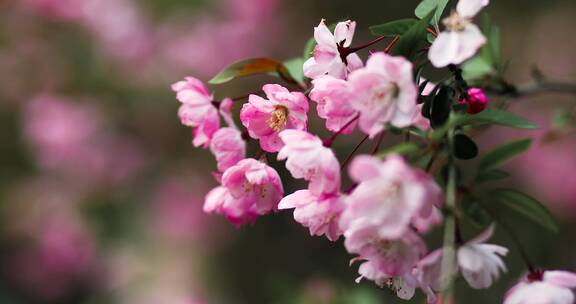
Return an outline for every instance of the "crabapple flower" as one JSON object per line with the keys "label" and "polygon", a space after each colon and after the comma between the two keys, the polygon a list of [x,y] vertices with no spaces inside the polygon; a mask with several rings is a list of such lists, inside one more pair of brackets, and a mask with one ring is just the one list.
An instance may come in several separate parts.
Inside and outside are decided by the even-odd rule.
{"label": "crabapple flower", "polygon": [[240,130],[230,127],[222,128],[215,132],[210,143],[210,149],[216,159],[219,172],[224,172],[229,168],[237,164],[241,160],[245,158],[246,150],[245,142],[242,138]]}
{"label": "crabapple flower", "polygon": [[290,92],[285,88],[279,85],[273,84],[267,84],[262,87],[268,99],[268,100],[256,95],[249,95],[249,102],[243,105],[240,114],[240,119],[242,123],[248,130],[250,137],[259,140],[261,148],[268,152],[277,152],[282,148],[283,144],[278,135],[282,130],[289,129],[305,130],[307,127],[307,114],[309,110],[308,100],[305,95],[300,92]]}
{"label": "crabapple flower", "polygon": [[354,95],[353,105],[360,114],[359,121],[359,126],[361,130],[372,138],[384,129],[386,124],[401,128],[409,126],[412,122],[417,110],[417,100],[418,90],[413,80],[412,73],[412,64],[402,57],[394,57],[382,52],[373,54],[368,60],[366,66],[351,73],[348,79]]}
{"label": "crabapple flower", "polygon": [[506,272],[506,267],[500,256],[505,256],[508,252],[507,248],[497,245],[484,243],[492,236],[494,230],[494,226],[490,226],[487,230],[482,233],[477,237],[466,243],[458,249],[457,254],[458,265],[464,278],[472,288],[479,289],[485,289],[490,287],[495,279],[499,277],[501,271]]}
{"label": "crabapple flower", "polygon": [[306,61],[303,66],[304,75],[309,78],[315,79],[327,74],[339,78],[344,79],[349,72],[361,67],[363,65],[359,56],[355,53],[348,54],[344,53],[351,45],[356,25],[356,22],[352,21],[339,22],[336,27],[333,35],[325,24],[323,19],[320,23],[314,30],[314,38],[317,44],[313,52],[313,56]]}
{"label": "crabapple flower", "polygon": [[[328,75],[327,75],[312,80],[313,88],[310,93],[310,99],[317,102],[317,107],[318,116],[326,120],[326,128],[331,131],[347,134],[352,132],[356,125],[356,121],[350,123],[358,113],[352,106],[351,102],[352,96],[352,92],[347,81]],[[347,125],[346,129],[342,130]]]}
{"label": "crabapple flower", "polygon": [[439,221],[439,214],[433,211],[442,201],[442,196],[440,188],[428,174],[419,169],[411,168],[401,156],[391,156],[382,161],[372,156],[361,155],[355,158],[351,164],[349,172],[351,179],[359,184],[347,198],[347,207],[342,214],[340,224],[344,231],[346,249],[351,252],[356,252],[374,237],[378,239],[397,239],[404,238],[411,230],[411,226],[417,226],[419,231],[424,232]]}
{"label": "crabapple flower", "polygon": [[213,135],[220,128],[220,120],[217,109],[212,103],[213,97],[206,86],[198,79],[191,77],[186,77],[185,80],[177,82],[172,85],[172,90],[177,93],[176,99],[182,103],[178,111],[178,115],[183,125],[191,127],[194,127],[193,134],[194,136],[193,143],[195,147],[202,146],[207,148]]}
{"label": "crabapple flower", "polygon": [[335,241],[343,234],[338,224],[339,217],[344,207],[343,199],[338,195],[315,195],[308,190],[299,190],[281,200],[279,204],[279,209],[290,209],[294,208],[294,219],[304,226],[309,228],[310,234],[318,236],[325,235],[330,241]]}
{"label": "crabapple flower", "polygon": [[529,275],[523,280],[510,289],[506,294],[503,304],[539,304],[543,303],[552,304],[570,304],[574,303],[574,294],[570,289],[576,288],[576,273],[565,271],[539,271]]}
{"label": "crabapple flower", "polygon": [[204,205],[204,211],[208,213],[218,213],[226,216],[231,223],[238,225],[254,221],[256,217],[277,210],[277,206],[283,195],[283,188],[280,177],[274,169],[263,163],[254,159],[248,158],[240,161],[235,165],[227,169],[222,176],[221,186],[217,187],[209,192],[206,197]]}
{"label": "crabapple flower", "polygon": [[321,140],[317,137],[305,131],[293,130],[285,130],[279,135],[285,145],[278,153],[278,160],[282,160],[286,159],[286,167],[293,177],[298,179],[301,178],[309,181],[309,185],[308,189],[313,194],[318,196],[322,194],[334,194],[338,192],[340,188],[340,167],[337,159],[332,150],[324,146]]}
{"label": "crabapple flower", "polygon": [[374,279],[378,277],[390,277],[401,276],[405,274],[410,273],[417,263],[426,253],[426,246],[423,240],[414,232],[407,232],[402,238],[395,240],[380,237],[376,231],[366,231],[363,236],[364,240],[360,247],[358,242],[354,243],[348,241],[347,237],[345,241],[345,246],[349,253],[355,253],[359,255],[358,259],[365,260],[369,262],[370,273],[378,275],[370,276],[363,271],[367,270],[361,266],[359,270],[360,275],[374,281],[378,284],[379,280]]}
{"label": "crabapple flower", "polygon": [[481,9],[489,4],[489,0],[460,0],[457,5],[456,10],[451,13],[451,15],[442,21],[447,30],[440,33],[431,46],[428,55],[430,61],[435,67],[439,68],[447,66],[451,64],[459,64],[470,58],[486,43],[486,39],[478,27],[472,23],[472,19]]}
{"label": "crabapple flower", "polygon": [[475,114],[484,111],[488,103],[488,97],[484,93],[484,91],[480,88],[469,88],[467,92],[470,100],[466,100],[462,97],[458,103],[463,104],[468,106],[467,113],[471,114]]}
{"label": "crabapple flower", "polygon": [[[484,243],[493,235],[494,226],[491,226],[477,237],[462,245],[458,248],[456,253],[457,267],[455,271],[460,271],[467,282],[472,288],[479,289],[488,289],[499,276],[501,271],[506,271],[506,268],[500,256],[504,256],[509,252],[507,248],[497,245]],[[441,272],[442,257],[444,253],[444,249],[437,249],[418,262],[417,271],[419,279],[423,284],[428,286],[437,291],[442,290],[445,285],[442,281]]]}

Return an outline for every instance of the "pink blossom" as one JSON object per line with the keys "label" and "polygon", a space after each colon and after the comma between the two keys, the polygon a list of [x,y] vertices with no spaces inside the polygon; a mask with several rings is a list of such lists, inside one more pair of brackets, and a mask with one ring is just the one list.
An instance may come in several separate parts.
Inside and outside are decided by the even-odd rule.
{"label": "pink blossom", "polygon": [[342,79],[346,78],[347,73],[363,66],[362,62],[359,56],[355,53],[348,54],[344,61],[341,54],[341,48],[349,48],[351,44],[356,26],[356,22],[352,21],[339,22],[336,27],[333,35],[322,19],[320,23],[314,30],[314,38],[317,44],[313,52],[313,56],[304,63],[303,70],[306,77],[314,79],[327,74]]}
{"label": "pink blossom", "polygon": [[331,241],[336,241],[342,233],[339,227],[338,222],[340,214],[344,207],[343,199],[338,195],[315,195],[308,190],[299,190],[281,200],[279,204],[279,209],[290,209],[294,208],[294,219],[301,224],[310,229],[310,234],[319,236],[324,235]]}
{"label": "pink blossom", "polygon": [[392,277],[401,276],[411,272],[419,260],[423,257],[426,252],[426,246],[423,240],[415,233],[411,232],[407,232],[403,238],[395,240],[383,238],[371,231],[364,231],[364,236],[366,240],[361,247],[357,247],[358,243],[354,244],[345,240],[346,249],[351,253],[355,253],[359,255],[359,259],[366,260],[369,262],[371,272],[374,277],[369,276],[363,272],[367,269],[361,267],[359,270],[360,276],[373,280],[378,284],[379,280],[374,279],[377,277]]}
{"label": "pink blossom", "polygon": [[463,98],[458,102],[468,106],[467,111],[470,114],[475,114],[483,111],[486,107],[488,103],[488,97],[484,93],[484,91],[480,88],[469,88],[467,92],[469,97],[469,101]]}
{"label": "pink blossom", "polygon": [[447,31],[441,32],[435,40],[430,48],[428,55],[431,63],[436,67],[444,67],[450,64],[459,64],[472,57],[478,50],[482,46],[486,43],[486,39],[478,27],[472,23],[472,18],[484,7],[489,4],[489,0],[460,0],[457,5],[456,10],[448,17],[442,21]]}
{"label": "pink blossom", "polygon": [[235,165],[227,169],[222,176],[222,185],[209,192],[204,203],[204,211],[210,213],[214,212],[220,214],[225,215],[229,221],[235,224],[241,224],[254,221],[256,217],[277,210],[277,206],[283,195],[283,188],[279,175],[274,169],[263,163],[254,159],[249,158],[240,161]]}
{"label": "pink blossom", "polygon": [[241,160],[245,158],[246,150],[245,142],[242,138],[240,131],[234,128],[226,127],[227,128],[222,128],[215,132],[210,143],[210,149],[216,159],[219,172],[223,172],[235,165]]}
{"label": "pink blossom", "polygon": [[285,88],[279,85],[273,84],[268,84],[263,86],[263,90],[267,96],[268,100],[256,95],[250,95],[249,99],[249,103],[244,104],[240,113],[240,119],[242,123],[248,130],[250,137],[260,140],[260,145],[262,149],[268,152],[277,152],[284,145],[277,134],[286,129],[306,130],[307,126],[307,114],[309,110],[308,99],[300,92],[290,92]]}
{"label": "pink blossom", "polygon": [[311,193],[318,196],[322,194],[334,194],[338,192],[340,188],[340,167],[337,159],[332,150],[323,146],[322,140],[315,136],[305,131],[293,130],[285,130],[279,135],[285,145],[278,153],[278,159],[281,160],[287,159],[286,166],[294,178],[302,178],[310,182],[308,188]]}
{"label": "pink blossom", "polygon": [[347,124],[354,119],[357,112],[352,106],[352,92],[347,81],[328,75],[327,75],[312,80],[313,88],[310,93],[310,98],[317,102],[317,108],[318,116],[326,120],[326,126],[328,130],[335,132],[339,132],[347,134],[352,132],[356,126],[356,122],[350,124],[345,130],[341,130]]}
{"label": "pink blossom", "polygon": [[570,289],[576,288],[576,273],[564,271],[544,271],[528,275],[528,277],[518,283],[507,292],[504,300],[504,304],[539,304],[543,303],[552,304],[574,304],[574,294]]}
{"label": "pink blossom", "polygon": [[391,156],[382,161],[372,156],[361,155],[355,158],[350,166],[349,174],[352,180],[359,184],[347,198],[347,207],[341,217],[340,225],[344,232],[346,249],[351,252],[356,252],[366,244],[376,239],[395,239],[404,238],[406,234],[410,232],[411,226],[417,226],[418,230],[425,232],[439,220],[439,214],[433,211],[442,201],[441,189],[428,174],[419,169],[411,168],[401,156]]}
{"label": "pink blossom", "polygon": [[198,79],[191,77],[186,77],[184,81],[180,81],[172,85],[172,90],[177,93],[177,98],[182,104],[177,112],[181,122],[184,126],[194,127],[193,133],[194,135],[193,144],[196,146],[202,146],[207,148],[213,135],[220,128],[220,119],[218,115],[218,111],[212,103],[213,97],[209,92],[208,88]]}
{"label": "pink blossom", "polygon": [[506,255],[508,251],[507,248],[497,245],[484,243],[493,235],[494,226],[490,226],[489,228],[474,239],[466,243],[458,249],[457,254],[458,264],[464,278],[472,288],[479,289],[485,289],[490,287],[495,279],[499,277],[501,271],[506,271],[506,267],[500,257]]}
{"label": "pink blossom", "polygon": [[366,67],[356,70],[349,75],[349,82],[354,94],[353,106],[360,112],[359,125],[360,129],[372,138],[384,129],[388,123],[396,127],[402,128],[409,126],[412,122],[417,110],[417,99],[418,91],[412,76],[412,64],[402,57],[393,57],[383,52],[373,53],[367,62]]}

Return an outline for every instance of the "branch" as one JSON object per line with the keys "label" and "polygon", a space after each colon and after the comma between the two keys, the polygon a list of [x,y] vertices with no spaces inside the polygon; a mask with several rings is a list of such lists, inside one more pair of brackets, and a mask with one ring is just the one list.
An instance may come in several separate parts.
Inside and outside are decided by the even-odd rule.
{"label": "branch", "polygon": [[576,95],[576,83],[565,82],[545,79],[537,79],[535,82],[519,85],[514,85],[502,80],[498,83],[498,87],[490,87],[486,88],[488,92],[500,95],[514,97],[512,98],[531,96],[546,93],[555,93],[572,94]]}

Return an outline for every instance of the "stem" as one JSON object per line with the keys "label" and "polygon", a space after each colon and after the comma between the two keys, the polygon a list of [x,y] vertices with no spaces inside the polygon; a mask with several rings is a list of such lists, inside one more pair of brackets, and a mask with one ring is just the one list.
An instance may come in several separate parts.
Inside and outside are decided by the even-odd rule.
{"label": "stem", "polygon": [[389,53],[391,49],[396,43],[399,39],[399,36],[395,36],[393,40],[390,43],[384,50],[385,53]]}
{"label": "stem", "polygon": [[354,148],[341,165],[341,170],[343,170],[346,166],[347,164],[355,153],[360,147],[369,137],[367,134]]}
{"label": "stem", "polygon": [[372,155],[375,155],[378,151],[383,140],[385,133],[383,130],[380,134],[376,144],[374,147],[373,152],[372,150]]}
{"label": "stem", "polygon": [[[450,155],[448,166],[448,179],[446,187],[446,207],[449,211],[446,217],[445,222],[443,248],[444,252],[442,259],[441,280],[443,286],[442,303],[452,303],[453,293],[453,287],[455,276],[454,270],[456,256],[455,252],[456,230],[455,209],[456,205],[456,168],[454,164],[454,158]],[[454,131],[454,127],[447,131],[449,150],[452,151]]]}
{"label": "stem", "polygon": [[341,128],[324,141],[323,144],[326,147],[331,147],[331,146],[336,138],[338,136],[345,130],[355,121],[359,118],[359,114],[357,114]]}
{"label": "stem", "polygon": [[386,36],[381,36],[365,44],[360,46],[347,49],[347,53],[346,55],[353,53],[368,47],[377,43],[386,38]]}
{"label": "stem", "polygon": [[438,36],[438,34],[434,29],[428,28],[427,27],[426,31],[436,37]]}

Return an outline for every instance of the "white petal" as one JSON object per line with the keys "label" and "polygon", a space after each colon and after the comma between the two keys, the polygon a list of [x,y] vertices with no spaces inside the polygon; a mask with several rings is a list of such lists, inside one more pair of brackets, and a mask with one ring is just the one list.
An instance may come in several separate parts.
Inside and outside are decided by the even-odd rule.
{"label": "white petal", "polygon": [[441,32],[436,39],[430,48],[428,55],[430,61],[435,67],[440,68],[455,63],[458,55],[459,44],[459,34],[456,32]]}
{"label": "white petal", "polygon": [[323,46],[328,47],[336,48],[335,39],[333,35],[325,24],[323,19],[320,23],[314,30],[314,37],[317,43],[318,44]]}
{"label": "white petal", "polygon": [[469,18],[474,17],[481,9],[489,4],[489,0],[460,0],[457,5],[456,9],[459,15]]}

